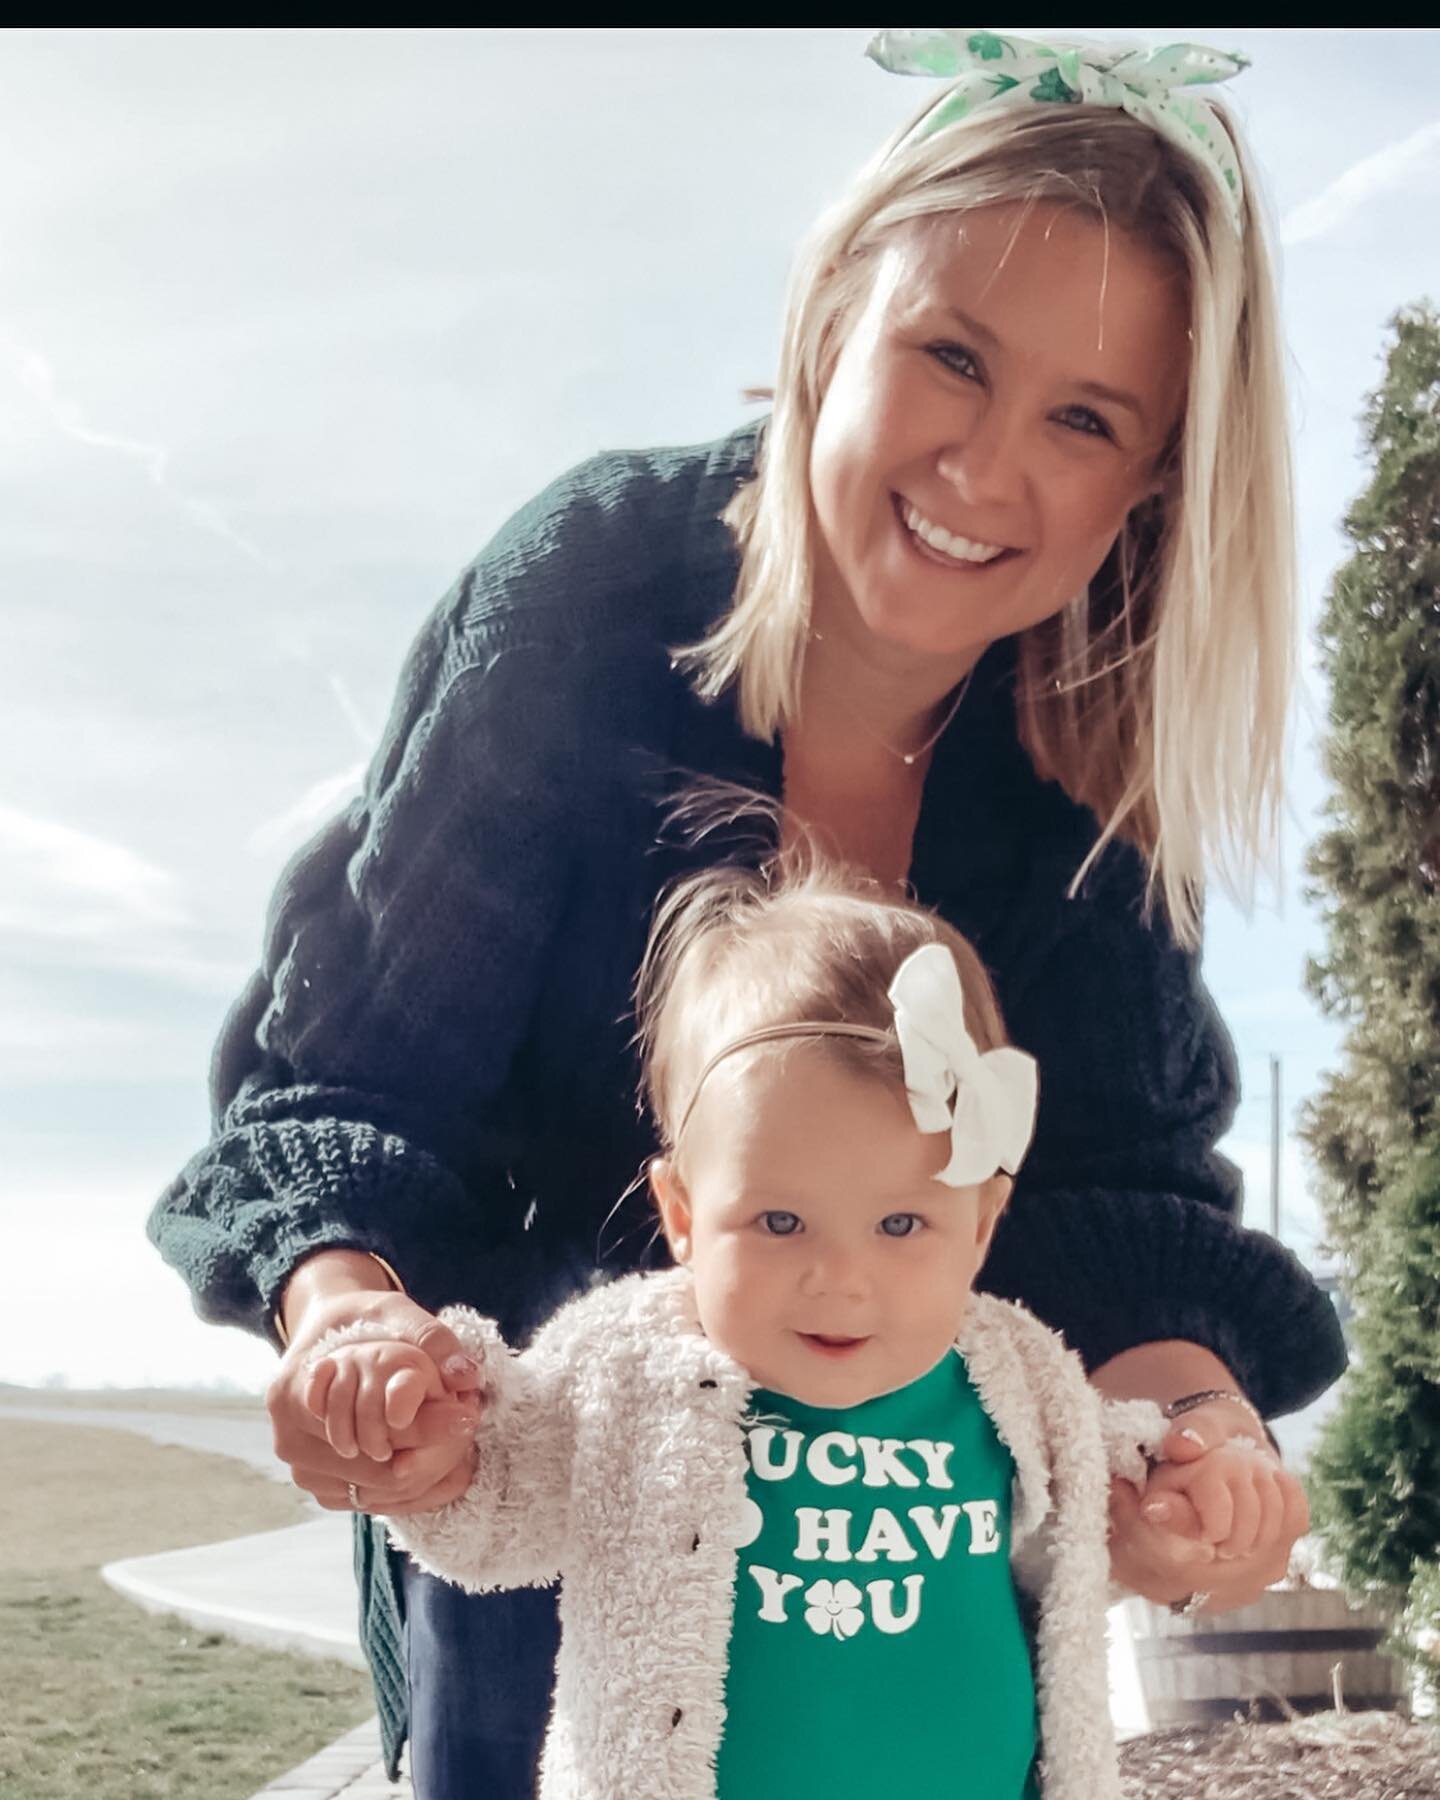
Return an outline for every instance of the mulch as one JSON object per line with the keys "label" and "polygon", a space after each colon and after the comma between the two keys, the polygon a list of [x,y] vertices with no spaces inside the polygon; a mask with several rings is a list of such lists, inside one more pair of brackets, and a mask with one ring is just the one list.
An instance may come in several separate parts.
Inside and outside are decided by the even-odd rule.
{"label": "mulch", "polygon": [[1189,1800],[1440,1800],[1440,1721],[1411,1721],[1398,1714],[1381,1712],[1329,1713],[1277,1723],[1238,1720],[1216,1726],[1167,1728],[1133,1739],[1119,1747],[1124,1790],[1129,1800],[1165,1794]]}

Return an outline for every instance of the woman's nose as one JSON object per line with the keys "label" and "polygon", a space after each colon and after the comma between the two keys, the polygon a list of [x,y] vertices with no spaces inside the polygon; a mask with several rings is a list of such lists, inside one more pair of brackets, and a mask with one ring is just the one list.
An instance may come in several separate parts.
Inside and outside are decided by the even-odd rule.
{"label": "woman's nose", "polygon": [[972,411],[961,435],[943,449],[936,463],[941,478],[950,485],[963,505],[978,509],[1012,505],[1022,496],[1025,483],[1023,433],[1020,421],[992,400]]}

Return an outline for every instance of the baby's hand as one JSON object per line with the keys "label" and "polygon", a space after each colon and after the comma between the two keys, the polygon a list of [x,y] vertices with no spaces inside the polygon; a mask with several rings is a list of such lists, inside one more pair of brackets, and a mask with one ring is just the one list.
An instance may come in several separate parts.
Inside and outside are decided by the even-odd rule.
{"label": "baby's hand", "polygon": [[1285,1553],[1304,1526],[1303,1495],[1296,1480],[1257,1436],[1236,1434],[1210,1449],[1198,1448],[1192,1460],[1162,1462],[1152,1470],[1141,1498],[1140,1512],[1146,1520],[1170,1532],[1209,1546],[1218,1562],[1269,1562],[1283,1542]]}
{"label": "baby's hand", "polygon": [[311,1414],[323,1420],[329,1445],[344,1458],[364,1457],[388,1463],[394,1448],[391,1435],[409,1428],[425,1401],[445,1399],[447,1392],[435,1365],[426,1353],[404,1340],[372,1339],[338,1345],[314,1360],[302,1397]]}

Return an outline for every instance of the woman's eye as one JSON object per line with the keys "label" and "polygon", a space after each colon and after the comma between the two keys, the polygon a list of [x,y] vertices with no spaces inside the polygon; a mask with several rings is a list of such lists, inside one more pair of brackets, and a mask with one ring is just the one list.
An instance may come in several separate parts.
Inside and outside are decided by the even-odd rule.
{"label": "woman's eye", "polygon": [[919,1216],[912,1213],[897,1213],[885,1217],[880,1224],[883,1233],[892,1237],[901,1238],[912,1236],[923,1228],[923,1221]]}
{"label": "woman's eye", "polygon": [[950,371],[970,380],[978,380],[980,376],[979,364],[973,354],[961,344],[941,342],[929,346],[930,354]]}
{"label": "woman's eye", "polygon": [[1108,439],[1113,438],[1113,434],[1105,420],[1091,409],[1083,406],[1067,407],[1058,416],[1067,427],[1083,435],[1099,436]]}
{"label": "woman's eye", "polygon": [[794,1235],[800,1228],[801,1224],[799,1217],[792,1212],[780,1210],[771,1210],[760,1214],[760,1222],[763,1228],[769,1235],[780,1236]]}

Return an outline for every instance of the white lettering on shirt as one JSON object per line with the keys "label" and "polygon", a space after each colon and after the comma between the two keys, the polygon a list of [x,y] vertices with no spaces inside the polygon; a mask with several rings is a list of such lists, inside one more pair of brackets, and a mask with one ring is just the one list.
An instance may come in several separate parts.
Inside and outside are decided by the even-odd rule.
{"label": "white lettering on shirt", "polygon": [[797,1507],[795,1514],[797,1530],[796,1558],[808,1561],[820,1559],[823,1553],[824,1559],[831,1562],[847,1562],[851,1560],[849,1540],[850,1511],[841,1509],[822,1510],[810,1507]]}
{"label": "white lettering on shirt", "polygon": [[947,1556],[954,1528],[963,1511],[960,1505],[948,1504],[940,1508],[940,1515],[937,1520],[935,1508],[927,1505],[908,1508],[907,1515],[914,1525],[926,1547],[938,1561]]}
{"label": "white lettering on shirt", "polygon": [[832,1449],[843,1451],[853,1458],[856,1451],[856,1437],[844,1432],[830,1431],[819,1435],[812,1440],[806,1454],[806,1468],[812,1478],[822,1485],[842,1485],[855,1480],[856,1471],[853,1465],[839,1466],[832,1462],[830,1454]]}
{"label": "white lettering on shirt", "polygon": [[747,1442],[751,1463],[757,1478],[768,1481],[784,1481],[796,1474],[803,1437],[799,1431],[787,1430],[780,1434],[783,1442],[783,1459],[779,1464],[770,1461],[770,1451],[777,1434],[773,1427],[758,1426],[747,1433]]}
{"label": "white lettering on shirt", "polygon": [[996,1529],[998,1504],[994,1499],[962,1502],[971,1527],[970,1555],[993,1553],[1000,1548],[1000,1539]]}
{"label": "white lettering on shirt", "polygon": [[893,1635],[909,1630],[919,1619],[924,1575],[912,1574],[902,1579],[906,1602],[904,1614],[897,1617],[893,1609],[892,1597],[895,1584],[889,1579],[876,1580],[866,1584],[866,1592],[870,1600],[871,1618],[880,1632]]}
{"label": "white lettering on shirt", "polygon": [[878,1507],[874,1511],[862,1545],[855,1554],[855,1560],[869,1562],[882,1558],[897,1561],[914,1561],[918,1554],[909,1541],[900,1522],[888,1508]]}
{"label": "white lettering on shirt", "polygon": [[899,1461],[899,1454],[909,1446],[901,1440],[861,1436],[857,1442],[864,1461],[863,1485],[870,1487],[896,1486],[914,1488],[921,1486],[920,1477]]}
{"label": "white lettering on shirt", "polygon": [[785,1604],[788,1594],[803,1584],[803,1577],[781,1573],[759,1564],[750,1564],[749,1570],[760,1590],[762,1601],[758,1616],[764,1622],[785,1623],[787,1617]]}

